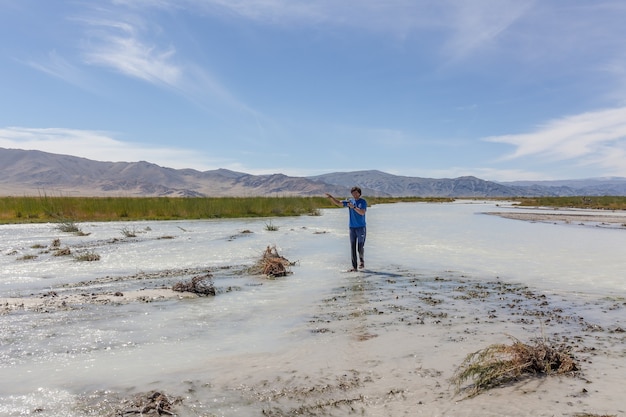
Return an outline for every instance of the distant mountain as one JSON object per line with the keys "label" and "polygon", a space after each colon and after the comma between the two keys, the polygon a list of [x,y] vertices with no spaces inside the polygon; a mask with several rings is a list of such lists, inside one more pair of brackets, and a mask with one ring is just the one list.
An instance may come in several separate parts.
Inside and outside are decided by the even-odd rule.
{"label": "distant mountain", "polygon": [[344,192],[338,187],[331,187],[327,184],[304,178],[290,177],[280,174],[258,176],[222,169],[201,172],[193,169],[173,169],[142,161],[138,162],[102,162],[71,156],[53,154],[39,151],[8,149],[0,148],[0,195],[101,196],[170,196],[181,197],[204,196],[316,195],[322,195],[326,192],[337,193]]}
{"label": "distant mountain", "polygon": [[367,194],[394,196],[467,197],[494,197],[523,196],[527,194],[525,187],[508,186],[468,176],[451,179],[438,179],[398,176],[379,171],[374,170],[370,171],[360,171],[345,173],[331,173],[308,178],[348,188],[357,183]]}
{"label": "distant mountain", "polygon": [[622,177],[605,177],[603,178],[598,178],[567,180],[539,181],[525,181],[503,182],[504,185],[530,187],[548,187],[554,189],[562,188],[564,193],[570,189],[572,194],[562,194],[565,195],[574,195],[597,196],[607,195],[618,196],[626,195],[626,178]]}
{"label": "distant mountain", "polygon": [[39,151],[0,148],[0,196],[46,195],[51,196],[164,196],[183,197],[206,196],[320,196],[327,192],[342,197],[349,195],[349,189],[354,185],[360,186],[365,196],[477,197],[497,197],[599,195],[626,195],[626,178],[617,178],[563,181],[555,182],[521,182],[503,183],[487,181],[469,176],[450,179],[439,179],[399,176],[375,170],[333,173],[309,177],[290,177],[279,173],[270,175],[254,175],[222,169],[201,172],[193,169],[175,169],[162,167],[145,161],[133,162],[102,162],[72,156],[53,154]]}

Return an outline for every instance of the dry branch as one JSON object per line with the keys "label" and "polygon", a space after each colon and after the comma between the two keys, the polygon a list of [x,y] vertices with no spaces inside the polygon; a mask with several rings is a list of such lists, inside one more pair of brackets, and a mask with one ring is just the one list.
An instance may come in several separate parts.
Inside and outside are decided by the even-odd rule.
{"label": "dry branch", "polygon": [[268,246],[264,252],[260,260],[251,268],[250,272],[254,274],[263,274],[271,278],[284,276],[291,274],[290,267],[295,264],[278,254],[277,248],[274,246]]}

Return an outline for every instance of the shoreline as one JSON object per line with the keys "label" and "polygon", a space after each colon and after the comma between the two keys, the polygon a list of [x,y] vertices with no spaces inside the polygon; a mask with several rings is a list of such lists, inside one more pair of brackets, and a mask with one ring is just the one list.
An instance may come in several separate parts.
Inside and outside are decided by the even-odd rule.
{"label": "shoreline", "polygon": [[554,213],[540,213],[518,212],[486,212],[485,214],[497,216],[508,219],[528,221],[531,222],[541,222],[563,224],[592,225],[591,226],[605,225],[613,227],[617,227],[626,228],[626,214],[622,215],[614,214],[596,214]]}
{"label": "shoreline", "polygon": [[7,313],[18,310],[22,310],[36,312],[48,312],[60,310],[71,310],[81,308],[88,304],[109,305],[118,305],[134,303],[143,303],[154,302],[178,299],[178,300],[199,298],[199,295],[189,292],[177,292],[167,288],[157,288],[149,289],[139,289],[141,290],[106,292],[79,292],[68,294],[59,293],[52,291],[36,296],[14,297],[8,297],[0,298],[0,314]]}

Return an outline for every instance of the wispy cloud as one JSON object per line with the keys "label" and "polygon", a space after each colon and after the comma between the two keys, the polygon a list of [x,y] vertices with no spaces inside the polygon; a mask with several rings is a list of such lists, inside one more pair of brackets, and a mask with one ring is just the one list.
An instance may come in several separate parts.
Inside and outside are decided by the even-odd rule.
{"label": "wispy cloud", "polygon": [[111,68],[123,74],[153,83],[159,83],[171,86],[176,86],[181,77],[182,70],[174,61],[176,51],[174,47],[170,46],[163,47],[152,42],[143,40],[141,35],[144,28],[141,20],[138,24],[136,16],[124,22],[122,15],[115,20],[111,19],[83,19],[83,23],[87,26],[90,37],[90,41],[84,45],[86,63],[90,65],[99,65]]}
{"label": "wispy cloud", "polygon": [[[437,44],[440,53],[450,62],[456,62],[480,53],[511,53],[507,58],[519,62],[558,61],[564,57],[577,60],[589,53],[622,50],[624,45],[613,35],[623,27],[624,4],[622,0],[604,0],[591,3],[581,2],[552,3],[533,0],[390,0],[383,2],[376,0],[320,0],[312,2],[305,0],[187,0],[184,7],[202,10],[207,13],[248,20],[263,25],[319,29],[329,27],[375,33],[414,41],[425,36]],[[171,7],[180,6],[180,1],[171,0]]]}
{"label": "wispy cloud", "polygon": [[49,52],[45,61],[38,61],[32,60],[25,62],[25,64],[37,70],[62,80],[66,82],[80,87],[84,89],[90,89],[87,81],[84,75],[78,67],[68,60],[55,50]]}
{"label": "wispy cloud", "polygon": [[302,25],[313,27],[324,25],[385,34],[404,39],[411,35],[415,35],[425,30],[431,34],[438,31],[442,34],[443,42],[442,47],[446,54],[461,57],[470,54],[483,46],[492,42],[526,13],[536,0],[477,0],[469,2],[462,2],[451,0],[391,0],[383,2],[376,0],[320,0],[316,2],[293,0],[191,0],[187,4],[217,13],[223,13],[267,25],[291,26]]}
{"label": "wispy cloud", "polygon": [[200,170],[206,170],[233,165],[233,161],[211,159],[197,150],[154,146],[146,147],[145,144],[119,141],[111,132],[56,128],[39,128],[8,127],[0,130],[0,147],[9,148],[38,150],[51,153],[72,155],[100,161],[122,161],[131,162],[144,160],[170,168],[194,168]]}
{"label": "wispy cloud", "polygon": [[499,37],[526,14],[534,4],[534,0],[479,0],[468,2],[444,2],[444,7],[442,15],[443,19],[442,24],[447,25],[448,38],[443,47],[445,54],[455,59],[461,59],[487,46],[492,46],[499,41]]}
{"label": "wispy cloud", "polygon": [[592,164],[601,166],[609,170],[615,175],[626,175],[626,161],[624,157],[626,150],[626,107],[619,107],[560,118],[549,122],[530,133],[489,137],[484,140],[491,142],[508,144],[515,147],[514,152],[505,156],[503,160],[510,160],[528,157],[539,157],[549,161],[573,160],[582,165]]}
{"label": "wispy cloud", "polygon": [[250,108],[212,73],[188,56],[179,56],[174,39],[170,35],[167,29],[154,24],[143,15],[141,7],[169,9],[167,1],[144,1],[139,3],[118,2],[130,7],[111,10],[97,10],[93,16],[76,18],[85,28],[86,40],[82,42],[84,60],[87,65],[109,68],[123,75],[150,83],[159,87],[166,88],[211,111],[222,110],[226,108],[249,114],[253,117],[258,117],[258,112]]}
{"label": "wispy cloud", "polygon": [[438,1],[426,0],[419,1],[411,0],[390,0],[383,2],[376,0],[319,0],[314,2],[303,0],[187,0],[187,7],[197,8],[216,15],[247,20],[260,24],[289,28],[315,28],[332,27],[387,34],[403,38],[416,29],[437,27],[441,24],[440,19],[435,17],[442,12]]}

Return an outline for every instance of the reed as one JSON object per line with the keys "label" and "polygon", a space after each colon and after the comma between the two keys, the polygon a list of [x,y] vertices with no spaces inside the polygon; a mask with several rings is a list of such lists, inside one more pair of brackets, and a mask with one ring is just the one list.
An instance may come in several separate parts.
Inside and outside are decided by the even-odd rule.
{"label": "reed", "polygon": [[[43,195],[39,196],[9,197],[0,197],[0,224],[53,222],[71,224],[75,222],[95,221],[147,220],[202,219],[257,217],[274,217],[308,215],[320,215],[320,209],[337,207],[323,197],[300,197],[296,196],[274,197],[207,197],[187,198],[165,197],[54,197]],[[567,207],[622,210],[626,209],[626,196],[601,196],[597,197],[555,197],[523,198],[519,199],[521,206],[536,206]],[[407,202],[441,203],[454,201],[454,198],[424,197],[383,197],[365,196],[369,206],[386,203]]]}
{"label": "reed", "polygon": [[272,217],[310,215],[319,215],[320,208],[331,207],[326,199],[321,197],[264,197],[182,198],[158,197],[58,197],[39,196],[41,197],[0,197],[0,223],[21,223],[54,222],[66,223],[90,221],[157,220],[230,218],[255,217]]}

